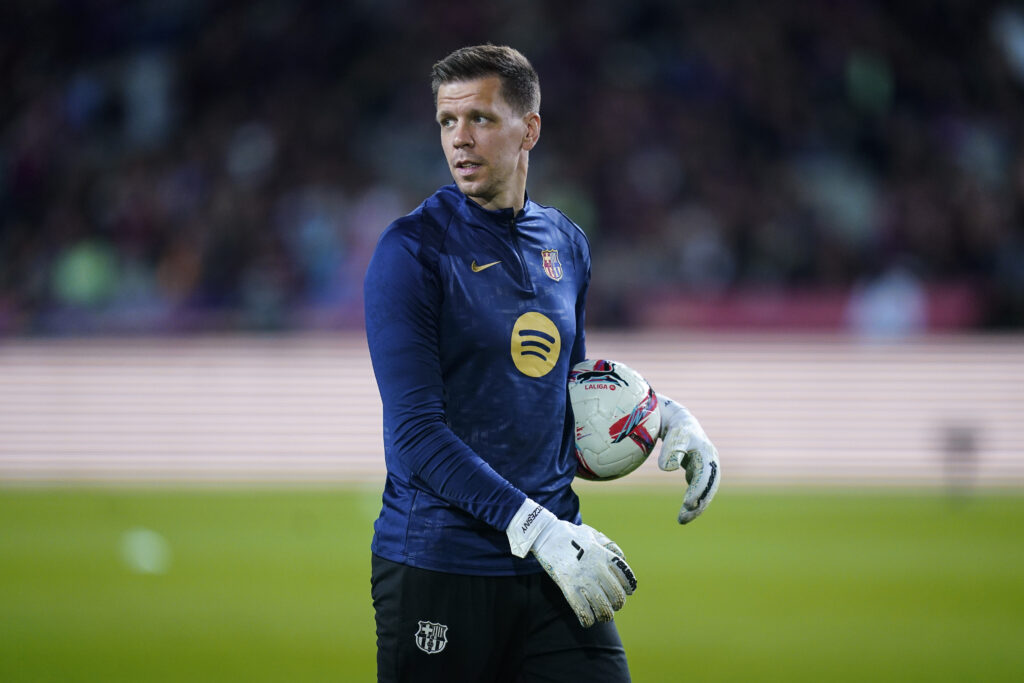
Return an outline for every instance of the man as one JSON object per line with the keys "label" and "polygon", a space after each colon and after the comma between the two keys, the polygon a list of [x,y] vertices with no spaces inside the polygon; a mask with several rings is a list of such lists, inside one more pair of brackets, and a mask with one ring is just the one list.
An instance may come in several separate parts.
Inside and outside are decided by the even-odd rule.
{"label": "man", "polygon": [[[567,377],[570,367],[585,358],[584,305],[590,274],[589,246],[581,230],[559,211],[533,202],[526,194],[529,155],[541,133],[538,75],[524,56],[512,48],[486,45],[459,49],[433,66],[432,81],[442,145],[455,184],[444,187],[384,231],[365,277],[367,342],[383,404],[387,478],[372,545],[372,594],[376,613],[379,681],[629,681],[628,666],[612,617],[637,583],[619,548],[601,533],[581,523],[578,500],[571,487],[575,471],[573,418],[568,408]],[[707,507],[719,483],[717,455],[696,421],[677,403],[663,405],[663,467],[686,467],[690,485],[679,520],[686,523]]]}

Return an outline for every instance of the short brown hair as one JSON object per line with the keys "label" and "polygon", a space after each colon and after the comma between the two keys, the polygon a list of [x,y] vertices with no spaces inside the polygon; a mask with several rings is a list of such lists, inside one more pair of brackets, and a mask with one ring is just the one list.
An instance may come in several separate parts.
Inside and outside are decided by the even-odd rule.
{"label": "short brown hair", "polygon": [[500,77],[502,95],[511,107],[519,114],[534,112],[539,113],[540,103],[539,77],[527,58],[517,50],[510,47],[487,44],[460,48],[434,64],[431,73],[431,83],[435,106],[440,86],[448,83],[496,76]]}

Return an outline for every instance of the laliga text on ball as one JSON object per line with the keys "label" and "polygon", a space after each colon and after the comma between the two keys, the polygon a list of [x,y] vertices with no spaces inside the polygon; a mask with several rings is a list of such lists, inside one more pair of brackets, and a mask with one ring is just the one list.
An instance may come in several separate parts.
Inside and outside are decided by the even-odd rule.
{"label": "laliga text on ball", "polygon": [[575,421],[576,454],[578,463],[577,476],[587,479],[602,481],[617,479],[627,475],[641,465],[653,450],[661,422],[657,396],[645,379],[637,372],[625,364],[611,360],[585,360],[573,367],[569,377],[569,392]]}

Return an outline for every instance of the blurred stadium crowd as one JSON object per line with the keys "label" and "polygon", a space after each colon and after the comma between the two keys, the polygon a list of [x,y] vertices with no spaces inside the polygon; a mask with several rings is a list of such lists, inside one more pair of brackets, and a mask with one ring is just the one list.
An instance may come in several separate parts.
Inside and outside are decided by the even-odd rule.
{"label": "blurred stadium crowd", "polygon": [[[834,0],[473,2],[395,0],[207,2],[199,0],[8,0],[0,10],[0,334],[57,334],[346,328],[361,326],[361,285],[366,264],[380,230],[450,179],[439,148],[428,81],[429,65],[459,45],[490,41],[518,46],[542,76],[544,137],[531,159],[530,197],[563,208],[590,236],[595,257],[589,319],[596,325],[644,325],[690,301],[724,308],[744,297],[782,307],[809,298],[837,313],[824,319],[870,330],[905,332],[934,326],[1019,329],[1024,323],[1024,13],[1017,4],[979,0]],[[711,316],[692,324],[725,324]]]}

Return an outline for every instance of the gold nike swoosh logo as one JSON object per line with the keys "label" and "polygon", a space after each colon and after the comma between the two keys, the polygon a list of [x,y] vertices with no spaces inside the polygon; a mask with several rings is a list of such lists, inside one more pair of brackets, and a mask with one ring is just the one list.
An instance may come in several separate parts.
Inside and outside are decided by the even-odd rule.
{"label": "gold nike swoosh logo", "polygon": [[471,269],[474,273],[482,271],[490,267],[501,263],[501,260],[481,265],[477,265],[474,259],[471,264]]}

